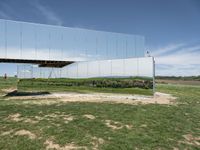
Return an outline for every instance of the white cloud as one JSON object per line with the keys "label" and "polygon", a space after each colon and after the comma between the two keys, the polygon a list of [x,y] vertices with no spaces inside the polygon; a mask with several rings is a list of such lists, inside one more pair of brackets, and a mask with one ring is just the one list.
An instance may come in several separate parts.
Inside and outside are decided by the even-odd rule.
{"label": "white cloud", "polygon": [[[161,48],[152,53],[155,54],[156,65],[157,67],[156,75],[177,75],[179,76],[200,75],[200,45],[191,46],[186,44],[177,44],[173,45],[169,45],[165,47]],[[162,51],[163,48],[163,53]]]}
{"label": "white cloud", "polygon": [[192,53],[186,52],[184,53],[175,53],[168,55],[164,56],[160,56],[159,58],[159,56],[155,58],[157,64],[173,65],[181,65],[186,64],[184,65],[191,64],[200,64],[200,60],[199,59],[200,57],[200,53],[198,52]]}
{"label": "white cloud", "polygon": [[47,6],[42,5],[42,4],[37,1],[34,3],[32,3],[33,5],[40,13],[41,14],[44,16],[48,24],[49,23],[56,25],[63,25],[63,22],[61,18],[53,11],[52,10],[52,9]]}

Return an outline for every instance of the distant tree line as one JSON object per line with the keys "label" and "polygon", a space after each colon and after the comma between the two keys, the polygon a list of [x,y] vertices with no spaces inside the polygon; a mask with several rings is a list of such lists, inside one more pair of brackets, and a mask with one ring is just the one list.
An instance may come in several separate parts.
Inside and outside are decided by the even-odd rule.
{"label": "distant tree line", "polygon": [[196,81],[200,81],[200,75],[198,76],[156,76],[156,79],[161,79],[165,80],[163,79],[168,80],[183,80],[187,81],[191,80]]}

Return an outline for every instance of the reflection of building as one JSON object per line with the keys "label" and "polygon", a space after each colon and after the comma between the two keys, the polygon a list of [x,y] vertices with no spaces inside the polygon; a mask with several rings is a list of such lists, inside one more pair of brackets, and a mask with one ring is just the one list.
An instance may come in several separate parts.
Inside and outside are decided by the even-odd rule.
{"label": "reflection of building", "polygon": [[[85,29],[63,27],[30,23],[12,21],[4,20],[0,20],[0,62],[24,63],[37,64],[41,67],[64,67],[61,69],[53,69],[60,72],[60,77],[81,77],[114,76],[153,76],[153,63],[152,58],[144,58],[144,37],[137,35],[132,35],[89,30]],[[50,68],[44,69],[44,71],[49,69]]]}

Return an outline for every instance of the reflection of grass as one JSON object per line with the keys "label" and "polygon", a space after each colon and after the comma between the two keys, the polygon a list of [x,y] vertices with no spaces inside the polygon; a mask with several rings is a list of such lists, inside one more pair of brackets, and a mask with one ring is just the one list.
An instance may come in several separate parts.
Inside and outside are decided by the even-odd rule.
{"label": "reflection of grass", "polygon": [[128,87],[128,83],[130,82],[130,85],[134,86],[134,84],[139,86],[144,87],[148,86],[148,84],[152,84],[152,81],[148,78],[134,78],[120,79],[122,78],[111,79],[103,78],[105,79],[98,78],[92,79],[25,79],[21,80],[18,84],[18,89],[21,91],[60,91],[58,92],[64,91],[77,92],[81,93],[96,92],[117,93],[133,94],[152,95],[152,89],[147,89],[134,87]]}
{"label": "reflection of grass", "polygon": [[0,77],[0,93],[4,92],[2,90],[2,89],[15,88],[16,88],[17,80],[17,78],[11,77],[5,80],[4,78]]}
{"label": "reflection of grass", "polygon": [[30,86],[24,86],[20,88],[18,88],[22,91],[42,91],[59,92],[72,92],[85,93],[96,92],[109,93],[113,93],[130,94],[137,94],[148,95],[152,95],[152,89],[148,89],[132,88],[97,88],[93,87],[79,86],[74,86],[70,87],[62,86],[55,87],[51,86],[40,86],[36,87]]}
{"label": "reflection of grass", "polygon": [[[156,87],[159,92],[163,92],[170,93],[177,97],[178,97],[176,105],[160,105],[156,104],[142,105],[112,104],[108,103],[82,103],[78,102],[70,103],[64,103],[48,105],[36,105],[24,103],[20,100],[4,100],[0,98],[0,149],[18,149],[22,150],[33,149],[45,149],[46,145],[44,144],[47,139],[50,139],[62,147],[68,143],[73,143],[77,146],[85,146],[89,149],[96,147],[99,149],[175,149],[198,149],[198,139],[200,136],[200,124],[199,120],[200,116],[200,86],[195,86],[163,85],[161,84]],[[23,129],[29,131],[37,137],[35,139],[31,139],[26,136],[15,135],[15,132]],[[124,127],[117,129],[113,129],[106,125],[106,120],[111,120],[112,125],[117,125],[112,123],[113,122],[117,122]],[[19,121],[14,121],[7,116],[19,113],[18,114],[22,115],[18,117]],[[83,116],[86,114],[90,114],[96,117],[94,119],[89,119]],[[6,131],[11,131],[9,134],[5,135]],[[132,126],[128,129],[126,125]],[[183,138],[188,135],[189,138]],[[71,117],[72,119],[67,119]]]}
{"label": "reflection of grass", "polygon": [[17,78],[11,77],[10,77],[7,79],[6,80],[2,77],[0,77],[0,86],[1,90],[3,88],[10,88],[16,86],[17,80]]}

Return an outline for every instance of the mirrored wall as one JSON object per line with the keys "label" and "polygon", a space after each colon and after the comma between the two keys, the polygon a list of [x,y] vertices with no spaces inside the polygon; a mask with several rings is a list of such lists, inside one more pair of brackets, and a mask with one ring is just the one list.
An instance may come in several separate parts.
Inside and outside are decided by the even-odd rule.
{"label": "mirrored wall", "polygon": [[144,57],[144,38],[143,36],[114,33],[98,31],[77,28],[73,28],[57,26],[37,24],[5,20],[0,20],[0,58],[17,59],[45,60],[54,60],[77,61],[99,60],[112,59],[120,59],[127,58]]}

